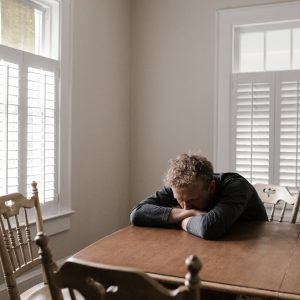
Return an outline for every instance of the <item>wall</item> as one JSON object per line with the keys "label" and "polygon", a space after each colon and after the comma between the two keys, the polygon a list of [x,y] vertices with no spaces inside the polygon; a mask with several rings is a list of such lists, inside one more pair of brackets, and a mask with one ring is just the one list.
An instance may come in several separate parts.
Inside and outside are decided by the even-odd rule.
{"label": "wall", "polygon": [[130,198],[132,206],[154,191],[162,186],[162,178],[169,159],[184,151],[200,151],[213,161],[214,141],[214,125],[215,57],[215,30],[216,26],[215,21],[216,10],[237,7],[280,2],[285,1],[263,0],[211,0],[207,1],[193,0],[133,0],[132,15],[132,56],[131,125],[130,133],[131,141]]}
{"label": "wall", "polygon": [[129,0],[91,0],[85,1],[73,0],[73,58],[72,109],[71,184],[72,209],[76,211],[71,218],[71,230],[55,236],[51,236],[50,244],[56,259],[68,256],[94,241],[128,224],[129,200],[128,196],[129,148],[129,112],[130,90],[130,14],[131,4]]}

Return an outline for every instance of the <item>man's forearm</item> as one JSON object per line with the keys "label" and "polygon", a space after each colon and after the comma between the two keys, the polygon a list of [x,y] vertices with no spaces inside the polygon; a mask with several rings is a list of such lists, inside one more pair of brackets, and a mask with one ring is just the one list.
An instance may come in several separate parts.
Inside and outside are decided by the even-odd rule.
{"label": "man's forearm", "polygon": [[185,209],[174,207],[176,208],[172,208],[168,218],[168,223],[171,224],[175,224],[180,223],[187,218],[199,215],[205,214],[207,212],[203,212],[193,209],[185,210]]}
{"label": "man's forearm", "polygon": [[181,221],[181,228],[185,231],[187,231],[187,224],[192,217],[187,217],[189,218],[185,218],[185,219]]}
{"label": "man's forearm", "polygon": [[187,210],[180,208],[173,208],[170,213],[168,219],[168,223],[173,224],[179,223],[184,219],[193,215],[192,212],[192,210]]}
{"label": "man's forearm", "polygon": [[[189,221],[193,216],[191,216],[189,217],[188,217],[182,220],[181,223],[181,228],[186,231],[187,231],[187,225]],[[206,212],[199,211],[199,213],[195,215],[194,216],[205,215],[208,213]]]}

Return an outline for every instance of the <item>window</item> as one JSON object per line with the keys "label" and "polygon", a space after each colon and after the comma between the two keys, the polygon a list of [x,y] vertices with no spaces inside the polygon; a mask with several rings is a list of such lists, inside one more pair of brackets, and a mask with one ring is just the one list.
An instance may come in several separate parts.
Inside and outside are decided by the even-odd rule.
{"label": "window", "polygon": [[219,39],[219,49],[227,49],[228,51],[218,53],[218,73],[216,127],[216,149],[215,156],[217,168],[235,171],[243,175],[252,183],[271,183],[286,186],[293,192],[299,189],[300,177],[300,65],[299,57],[300,19],[300,3],[286,3],[284,4],[218,11]]}
{"label": "window", "polygon": [[235,27],[233,32],[234,46],[233,72],[247,72],[280,70],[299,69],[300,67],[300,22],[280,22],[278,23],[269,23],[261,25],[248,25]]}
{"label": "window", "polygon": [[[0,6],[1,14],[0,61],[0,194],[4,194],[19,191],[25,194],[31,195],[31,181],[37,181],[44,216],[56,214],[68,207],[68,186],[60,188],[62,182],[67,182],[68,171],[62,171],[62,168],[68,168],[67,160],[62,154],[68,155],[68,145],[62,141],[68,133],[62,126],[67,126],[64,122],[68,122],[68,92],[62,88],[62,81],[68,81],[68,62],[66,58],[66,41],[61,40],[69,30],[67,21],[69,17],[66,8],[70,3],[64,0],[64,4],[54,0],[0,0]],[[64,14],[64,23],[60,25],[59,21]],[[59,99],[65,95],[64,102]],[[58,163],[65,159],[64,165]]]}
{"label": "window", "polygon": [[59,2],[52,0],[38,0],[34,1],[28,0],[0,0],[1,14],[1,35],[0,40],[2,45],[5,45],[13,48],[56,59],[58,59],[59,26]]}

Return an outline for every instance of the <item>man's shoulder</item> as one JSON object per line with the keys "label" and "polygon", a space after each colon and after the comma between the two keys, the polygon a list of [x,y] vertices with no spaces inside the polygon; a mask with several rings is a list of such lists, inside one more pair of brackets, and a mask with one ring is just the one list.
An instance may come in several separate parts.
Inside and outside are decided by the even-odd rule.
{"label": "man's shoulder", "polygon": [[169,194],[170,194],[174,195],[173,194],[172,188],[166,186],[162,186],[164,187],[159,191],[161,192]]}
{"label": "man's shoulder", "polygon": [[237,180],[244,180],[248,182],[246,178],[245,178],[241,175],[239,173],[233,172],[225,172],[221,173],[214,173],[214,178],[217,182],[224,183],[231,181]]}
{"label": "man's shoulder", "polygon": [[219,192],[223,191],[240,190],[247,190],[251,189],[251,183],[245,178],[241,175],[237,173],[233,172],[226,172],[224,173],[215,173],[214,176],[216,183],[216,187]]}

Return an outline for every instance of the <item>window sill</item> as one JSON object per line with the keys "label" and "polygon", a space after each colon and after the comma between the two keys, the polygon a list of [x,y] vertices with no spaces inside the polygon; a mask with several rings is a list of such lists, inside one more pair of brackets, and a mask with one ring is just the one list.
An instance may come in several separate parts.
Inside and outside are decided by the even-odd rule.
{"label": "window sill", "polygon": [[68,210],[66,211],[60,212],[59,214],[47,216],[43,218],[44,228],[45,233],[49,236],[65,231],[70,229],[71,225],[71,215],[75,213],[75,211],[73,210]]}

